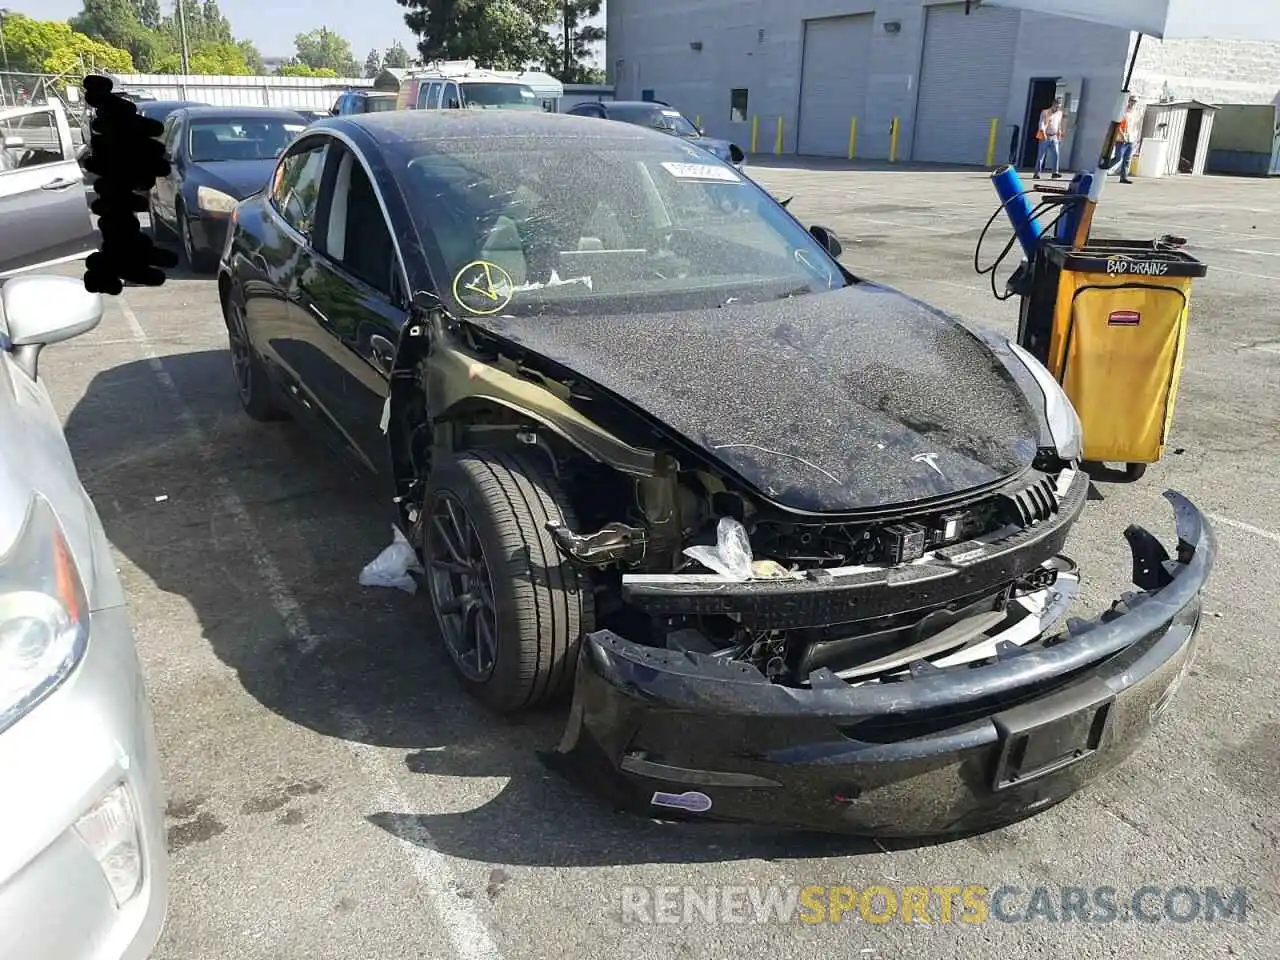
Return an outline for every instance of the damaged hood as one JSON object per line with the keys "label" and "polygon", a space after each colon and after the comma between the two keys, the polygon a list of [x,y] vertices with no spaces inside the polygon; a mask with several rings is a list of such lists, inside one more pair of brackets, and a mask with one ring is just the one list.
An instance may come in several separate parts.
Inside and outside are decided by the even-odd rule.
{"label": "damaged hood", "polygon": [[945,497],[995,484],[1028,468],[1038,451],[1039,426],[1033,407],[1005,367],[979,339],[955,321],[895,291],[866,282],[834,291],[768,302],[662,314],[468,318],[470,323],[578,373],[644,414],[775,503],[798,512],[854,513]]}

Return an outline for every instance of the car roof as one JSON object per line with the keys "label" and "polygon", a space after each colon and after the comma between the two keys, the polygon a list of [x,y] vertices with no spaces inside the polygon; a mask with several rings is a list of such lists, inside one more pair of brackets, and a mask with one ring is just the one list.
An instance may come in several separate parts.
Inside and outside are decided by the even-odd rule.
{"label": "car roof", "polygon": [[656,110],[666,110],[673,109],[667,104],[662,102],[652,101],[617,100],[601,101],[606,108],[616,106],[632,108],[646,108]]}
{"label": "car roof", "polygon": [[670,136],[662,132],[628,124],[601,124],[592,118],[549,112],[495,109],[484,111],[460,110],[407,110],[329,117],[312,125],[312,130],[333,129],[344,131],[358,130],[377,143],[417,142],[448,138],[453,140],[520,137],[579,138],[618,143],[647,139],[666,143]]}
{"label": "car roof", "polygon": [[251,106],[247,107],[215,106],[195,106],[185,108],[187,116],[191,118],[246,117],[254,117],[301,118],[296,110],[288,108]]}

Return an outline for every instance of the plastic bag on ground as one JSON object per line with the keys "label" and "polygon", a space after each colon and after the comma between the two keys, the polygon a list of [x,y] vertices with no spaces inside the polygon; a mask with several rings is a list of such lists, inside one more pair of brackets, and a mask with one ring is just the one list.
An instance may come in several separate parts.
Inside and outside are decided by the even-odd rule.
{"label": "plastic bag on ground", "polygon": [[717,543],[716,547],[704,546],[688,547],[682,552],[687,556],[731,580],[740,581],[750,580],[753,576],[752,553],[747,533],[741,522],[729,517],[720,518],[717,528]]}
{"label": "plastic bag on ground", "polygon": [[398,528],[393,527],[393,542],[362,570],[359,577],[360,586],[399,589],[411,594],[416,594],[418,586],[410,571],[422,571],[413,548]]}

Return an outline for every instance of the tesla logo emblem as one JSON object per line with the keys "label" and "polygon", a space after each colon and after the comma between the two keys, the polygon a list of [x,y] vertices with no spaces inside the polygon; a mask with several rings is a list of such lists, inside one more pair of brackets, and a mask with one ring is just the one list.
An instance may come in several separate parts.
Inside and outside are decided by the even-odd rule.
{"label": "tesla logo emblem", "polygon": [[919,454],[912,457],[913,462],[926,464],[931,469],[941,477],[946,480],[945,475],[936,462],[938,457],[938,453],[925,453]]}

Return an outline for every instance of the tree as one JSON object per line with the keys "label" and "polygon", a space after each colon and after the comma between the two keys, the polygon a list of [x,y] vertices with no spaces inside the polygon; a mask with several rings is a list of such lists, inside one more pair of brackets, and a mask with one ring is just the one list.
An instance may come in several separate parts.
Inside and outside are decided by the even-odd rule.
{"label": "tree", "polygon": [[330,78],[339,76],[338,71],[327,67],[315,68],[303,63],[294,62],[281,65],[277,72],[279,76],[302,77],[323,77]]}
{"label": "tree", "polygon": [[[142,23],[140,11],[133,0],[85,0],[81,12],[69,21],[71,29],[89,38],[119,49],[128,51],[132,60],[143,69],[148,69],[152,61],[164,53],[164,45],[155,34]],[[158,19],[158,5],[155,10]]]}
{"label": "tree", "polygon": [[[196,75],[252,75],[254,71],[238,45],[234,43],[219,43],[203,41],[194,45],[189,45],[189,73]],[[155,63],[155,69],[160,73],[182,73],[181,55],[178,51],[167,55]]]}
{"label": "tree", "polygon": [[331,70],[335,76],[357,76],[361,70],[354,58],[349,43],[338,34],[324,27],[302,34],[295,36],[296,60],[314,70]]}
{"label": "tree", "polygon": [[553,63],[548,63],[548,70],[563,83],[601,83],[600,71],[589,63],[590,45],[605,40],[605,29],[596,25],[582,22],[600,15],[603,0],[561,0],[560,20],[558,24],[558,37],[553,41],[557,54]]}
{"label": "tree", "polygon": [[240,40],[235,42],[252,74],[260,75],[265,73],[265,66],[261,55],[253,42],[248,40]]}
{"label": "tree", "polygon": [[418,48],[424,61],[447,59],[474,59],[479,66],[500,69],[520,69],[549,59],[548,36],[544,28],[557,18],[559,0],[396,0],[407,9],[404,22],[419,37]]}
{"label": "tree", "polygon": [[201,7],[201,39],[219,43],[233,43],[233,38],[230,23],[221,13],[216,0],[203,0]]}
{"label": "tree", "polygon": [[5,49],[12,69],[20,72],[41,73],[74,73],[84,69],[95,69],[121,73],[132,73],[136,69],[128,51],[117,48],[76,31],[66,22],[37,20],[18,13],[10,13],[5,17],[4,26]]}
{"label": "tree", "polygon": [[159,29],[162,21],[162,17],[158,0],[135,0],[134,7],[138,23],[147,30],[155,31]]}
{"label": "tree", "polygon": [[399,41],[395,41],[391,46],[387,48],[382,58],[382,67],[403,69],[408,67],[410,60],[408,52],[405,48]]}
{"label": "tree", "polygon": [[367,78],[374,78],[381,72],[383,65],[381,57],[376,49],[370,51],[366,58],[364,68],[363,76]]}

